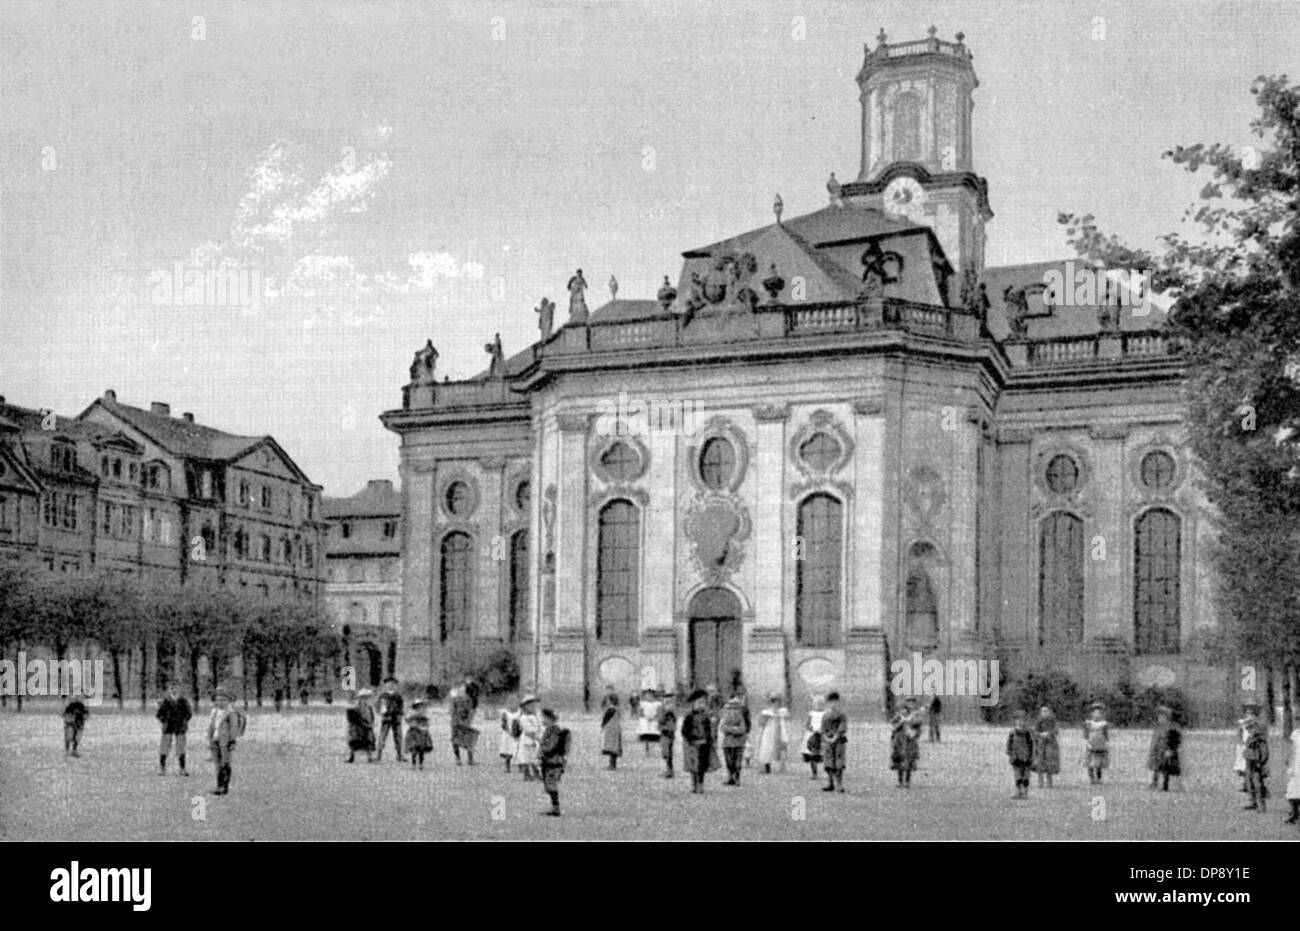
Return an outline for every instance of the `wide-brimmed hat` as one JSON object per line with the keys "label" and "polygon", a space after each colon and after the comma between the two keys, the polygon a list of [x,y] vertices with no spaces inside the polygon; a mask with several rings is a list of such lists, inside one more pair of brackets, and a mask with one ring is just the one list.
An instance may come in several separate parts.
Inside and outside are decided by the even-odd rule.
{"label": "wide-brimmed hat", "polygon": [[537,697],[530,693],[523,696],[519,703],[521,707],[538,701]]}
{"label": "wide-brimmed hat", "polygon": [[690,693],[688,700],[692,702],[707,698],[709,694],[706,690],[697,688]]}
{"label": "wide-brimmed hat", "polygon": [[825,697],[825,701],[836,701],[840,700],[840,696],[838,691],[830,691]]}

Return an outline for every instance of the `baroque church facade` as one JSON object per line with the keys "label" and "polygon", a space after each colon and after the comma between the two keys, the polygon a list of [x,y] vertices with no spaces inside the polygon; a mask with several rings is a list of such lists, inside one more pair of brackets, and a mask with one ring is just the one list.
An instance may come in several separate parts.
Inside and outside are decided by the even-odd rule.
{"label": "baroque church facade", "polygon": [[[977,80],[968,46],[931,33],[925,40],[868,46],[860,72],[861,166],[856,180],[830,180],[825,208],[786,218],[778,195],[772,224],[683,253],[682,271],[651,300],[619,299],[589,310],[581,271],[570,280],[568,318],[557,326],[550,301],[538,308],[540,340],[507,359],[496,341],[487,373],[461,382],[438,381],[432,342],[417,354],[401,406],[381,418],[402,439],[402,621],[397,666],[402,678],[445,682],[458,656],[500,642],[514,645],[526,684],[558,702],[586,700],[603,688],[744,683],[751,692],[781,691],[802,706],[808,695],[837,687],[860,712],[883,713],[894,659],[998,659],[1006,681],[1032,670],[1059,669],[1084,686],[1172,685],[1209,711],[1229,700],[1227,674],[1205,659],[1216,628],[1205,552],[1210,532],[1205,503],[1194,486],[1181,420],[1182,365],[1162,330],[1159,308],[1125,306],[1117,288],[1066,302],[1043,282],[1075,273],[1071,262],[985,268],[985,226],[993,217],[987,184],[972,164],[971,119]],[[958,715],[973,713],[974,701],[951,700]]]}

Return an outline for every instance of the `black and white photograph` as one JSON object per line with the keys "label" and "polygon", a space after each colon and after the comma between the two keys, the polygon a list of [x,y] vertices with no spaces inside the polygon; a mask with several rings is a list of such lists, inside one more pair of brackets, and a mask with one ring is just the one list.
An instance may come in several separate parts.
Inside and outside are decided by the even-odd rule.
{"label": "black and white photograph", "polygon": [[1197,859],[1195,843],[1300,841],[1300,85],[1300,2],[812,2],[5,0],[0,23],[0,841],[57,843],[71,852],[48,882],[53,902],[105,899],[112,846],[77,858],[77,845],[221,842],[886,842],[919,878],[945,842],[1067,844],[1005,853],[1032,861],[1095,842],[1178,843],[1178,857],[1137,856],[1095,883],[1098,903],[1147,892],[1252,902],[1250,871],[1229,855]]}

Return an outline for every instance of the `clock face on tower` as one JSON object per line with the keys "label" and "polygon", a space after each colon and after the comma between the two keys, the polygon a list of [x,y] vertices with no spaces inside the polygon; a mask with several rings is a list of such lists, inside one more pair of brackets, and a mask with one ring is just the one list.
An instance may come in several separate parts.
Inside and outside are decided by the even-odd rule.
{"label": "clock face on tower", "polygon": [[919,213],[926,197],[925,188],[915,179],[908,176],[901,176],[889,182],[883,193],[885,211],[893,216],[913,218]]}

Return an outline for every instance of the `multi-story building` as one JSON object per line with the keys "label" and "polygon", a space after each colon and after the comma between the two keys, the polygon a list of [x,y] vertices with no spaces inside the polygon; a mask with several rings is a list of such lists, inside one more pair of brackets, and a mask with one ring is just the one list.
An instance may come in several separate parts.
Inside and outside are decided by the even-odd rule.
{"label": "multi-story building", "polygon": [[325,540],[326,569],[325,604],[343,641],[343,664],[355,667],[359,684],[377,686],[385,675],[395,673],[402,593],[401,570],[401,496],[388,480],[372,480],[357,494],[341,498],[323,497],[322,510],[327,529]]}
{"label": "multi-story building", "polygon": [[516,639],[530,683],[560,700],[583,698],[610,681],[623,691],[650,675],[660,684],[723,684],[738,672],[752,690],[804,695],[836,686],[864,710],[883,707],[895,659],[998,660],[1007,679],[1035,669],[1059,669],[1090,688],[1127,682],[1177,686],[1212,714],[1231,699],[1231,681],[1204,648],[1217,629],[1207,554],[1211,531],[1183,431],[1181,357],[1160,329],[1160,309],[1117,287],[1075,289],[1082,262],[985,268],[985,227],[992,217],[987,183],[972,163],[973,65],[965,43],[944,41],[930,38],[868,49],[857,79],[861,113],[861,171],[854,181],[830,180],[825,208],[787,218],[778,195],[772,224],[687,252],[675,287],[666,280],[655,301],[616,299],[589,313],[581,274],[569,280],[569,319],[553,331],[548,301],[539,308],[540,340],[467,382],[438,381],[432,345],[417,353],[401,406],[381,418],[400,438],[404,534],[403,625],[397,665],[408,676],[442,675],[457,645]]}
{"label": "multi-story building", "polygon": [[146,580],[229,587],[272,599],[319,603],[323,582],[323,522],[320,515],[319,486],[314,485],[273,438],[238,436],[196,423],[190,413],[173,418],[168,405],[156,402],[147,410],[120,403],[111,389],[73,419],[0,402],[0,556],[63,572],[110,571]]}

